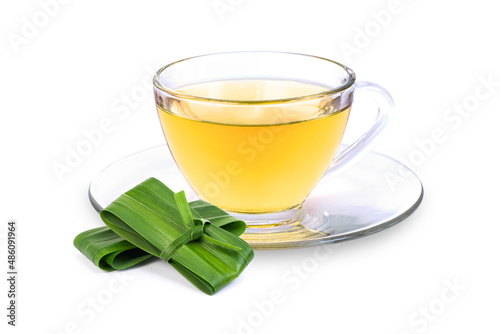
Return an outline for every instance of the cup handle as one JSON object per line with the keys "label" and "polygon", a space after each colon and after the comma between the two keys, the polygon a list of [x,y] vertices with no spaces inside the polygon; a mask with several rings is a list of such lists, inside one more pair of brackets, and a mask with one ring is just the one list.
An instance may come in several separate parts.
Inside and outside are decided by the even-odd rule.
{"label": "cup handle", "polygon": [[371,150],[381,138],[381,134],[384,133],[393,117],[394,109],[394,103],[392,98],[388,92],[384,88],[377,84],[369,82],[357,82],[354,94],[355,98],[366,96],[372,99],[377,104],[378,112],[373,126],[357,140],[341,152],[332,162],[321,180],[322,183],[341,173],[358,161]]}

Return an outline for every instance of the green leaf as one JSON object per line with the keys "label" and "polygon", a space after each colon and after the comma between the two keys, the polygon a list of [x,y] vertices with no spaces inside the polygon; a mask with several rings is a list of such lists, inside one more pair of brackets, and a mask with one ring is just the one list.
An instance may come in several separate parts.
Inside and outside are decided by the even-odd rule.
{"label": "green leaf", "polygon": [[74,240],[74,245],[97,266],[103,270],[109,271],[117,269],[126,269],[154,256],[138,248],[115,233],[105,225],[103,227],[96,228],[80,233]]}
{"label": "green leaf", "polygon": [[75,238],[74,245],[97,266],[104,270],[124,269],[135,265],[153,256],[160,257],[168,261],[173,267],[198,288],[209,295],[213,294],[239,275],[254,256],[252,248],[238,236],[242,234],[246,227],[244,222],[233,217],[222,210],[204,201],[187,202],[183,191],[175,194],[157,179],[150,178],[122,195],[101,211],[100,216],[107,226],[83,232]]}

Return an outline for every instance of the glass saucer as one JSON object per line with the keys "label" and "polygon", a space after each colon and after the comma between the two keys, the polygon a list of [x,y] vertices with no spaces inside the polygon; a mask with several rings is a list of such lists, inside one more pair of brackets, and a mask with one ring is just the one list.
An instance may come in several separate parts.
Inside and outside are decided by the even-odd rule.
{"label": "glass saucer", "polygon": [[[410,169],[399,162],[382,154],[371,152],[343,173],[318,185],[304,202],[299,215],[295,220],[278,225],[268,224],[263,227],[249,225],[242,237],[255,249],[270,249],[303,247],[349,240],[365,236],[388,228],[402,221],[416,210],[423,198],[423,189],[421,181]],[[94,208],[98,211],[105,207],[124,192],[150,177],[156,177],[174,191],[184,190],[189,201],[199,199],[184,179],[177,167],[166,145],[159,145],[139,152],[121,159],[108,166],[93,179],[89,188],[89,198]],[[239,217],[245,221],[245,216]]]}

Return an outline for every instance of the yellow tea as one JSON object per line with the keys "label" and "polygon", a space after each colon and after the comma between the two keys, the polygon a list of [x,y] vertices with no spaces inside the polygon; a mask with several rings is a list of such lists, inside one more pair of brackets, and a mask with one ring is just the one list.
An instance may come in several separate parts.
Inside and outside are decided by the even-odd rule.
{"label": "yellow tea", "polygon": [[[200,100],[190,98],[182,99],[168,98],[157,107],[163,131],[172,154],[180,170],[200,198],[228,211],[243,213],[263,213],[284,210],[300,205],[320,179],[331,162],[343,135],[350,109],[337,110],[335,98],[330,95],[313,99],[298,99],[292,103],[285,99],[325,92],[329,88],[306,82],[270,79],[248,79],[207,82],[179,88],[175,92],[204,98]],[[206,102],[211,98],[225,101]]]}

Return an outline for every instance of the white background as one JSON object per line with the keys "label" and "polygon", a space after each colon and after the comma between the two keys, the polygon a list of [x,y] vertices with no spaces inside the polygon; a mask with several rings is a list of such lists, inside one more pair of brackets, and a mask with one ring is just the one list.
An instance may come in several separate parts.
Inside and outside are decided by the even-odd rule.
{"label": "white background", "polygon": [[[498,319],[500,297],[498,259],[500,249],[498,208],[499,192],[498,130],[500,99],[500,59],[498,10],[491,1],[378,0],[374,1],[207,0],[189,1],[76,1],[59,2],[27,0],[1,3],[0,122],[1,149],[0,176],[1,269],[7,273],[5,234],[8,219],[16,219],[19,233],[18,327],[12,328],[6,324],[7,287],[5,278],[0,286],[1,326],[11,333],[138,333],[159,332],[182,333],[412,333],[491,333],[500,331]],[[173,268],[158,261],[121,274],[101,272],[72,246],[73,238],[81,231],[103,225],[87,198],[88,183],[105,165],[133,152],[163,143],[150,87],[144,96],[143,80],[148,87],[154,70],[167,63],[193,55],[232,50],[274,50],[306,53],[337,60],[355,69],[358,79],[377,82],[387,88],[395,99],[397,115],[393,126],[376,150],[400,160],[407,159],[424,183],[426,197],[417,212],[404,222],[379,234],[337,245],[328,256],[314,248],[279,251],[257,251],[254,260],[237,280],[212,297],[204,295],[182,278]],[[73,149],[106,118],[112,121],[112,128],[72,170],[59,178],[52,168],[55,162],[64,164],[69,149]],[[126,112],[117,113],[115,106],[136,92]],[[436,130],[444,133],[444,139],[432,146],[428,141]],[[309,270],[302,278],[291,273],[293,266]],[[281,304],[267,302],[274,294],[282,292]],[[448,109],[456,107],[466,110],[463,117]],[[216,3],[228,4],[224,12],[215,10]],[[421,142],[428,143],[427,152],[418,147]],[[363,40],[360,31],[367,31],[371,35]],[[92,309],[90,302],[97,299],[97,310]],[[295,277],[293,285],[283,277]],[[481,80],[493,82],[486,87]],[[355,124],[348,133],[356,133]]]}

